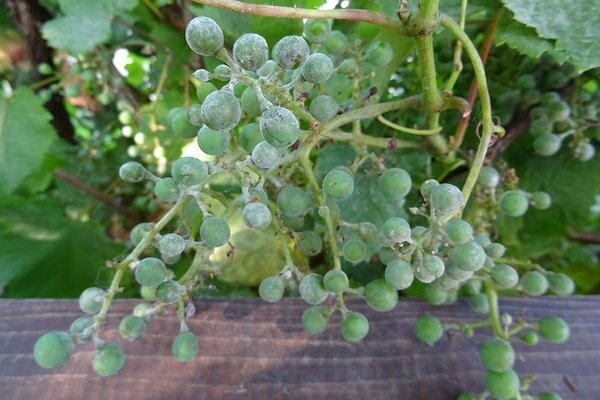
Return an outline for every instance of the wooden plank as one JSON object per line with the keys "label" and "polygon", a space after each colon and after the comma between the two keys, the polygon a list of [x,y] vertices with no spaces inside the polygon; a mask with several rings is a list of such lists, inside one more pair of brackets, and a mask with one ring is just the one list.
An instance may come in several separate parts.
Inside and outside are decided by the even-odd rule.
{"label": "wooden plank", "polygon": [[[371,312],[361,303],[351,304],[351,308],[366,313],[371,321],[371,333],[361,344],[349,344],[340,339],[336,323],[324,334],[310,338],[302,331],[299,319],[305,306],[300,300],[288,299],[276,304],[267,304],[258,300],[202,300],[197,301],[198,313],[190,322],[191,329],[200,335],[202,346],[199,357],[189,363],[179,363],[170,356],[171,342],[179,327],[174,314],[157,317],[141,341],[123,343],[128,358],[125,367],[117,377],[100,378],[91,371],[92,345],[81,345],[68,364],[55,371],[42,370],[33,363],[31,351],[36,338],[48,329],[65,329],[79,314],[76,302],[71,300],[0,300],[0,399],[102,400],[111,399],[304,399],[403,399],[450,400],[463,390],[481,390],[484,372],[479,363],[477,345],[488,336],[486,332],[479,332],[470,340],[459,334],[448,336],[431,348],[415,342],[412,323],[423,312],[433,313],[446,322],[466,321],[476,318],[463,301],[451,306],[435,308],[418,301],[403,299],[392,313]],[[546,298],[539,299],[504,299],[501,305],[502,311],[534,318],[555,314],[568,321],[572,329],[571,341],[561,345],[542,343],[534,347],[515,344],[518,355],[516,370],[521,374],[537,375],[532,391],[553,390],[563,395],[565,399],[600,400],[600,297]],[[116,301],[104,335],[106,339],[117,339],[116,324],[138,303],[130,300]]]}

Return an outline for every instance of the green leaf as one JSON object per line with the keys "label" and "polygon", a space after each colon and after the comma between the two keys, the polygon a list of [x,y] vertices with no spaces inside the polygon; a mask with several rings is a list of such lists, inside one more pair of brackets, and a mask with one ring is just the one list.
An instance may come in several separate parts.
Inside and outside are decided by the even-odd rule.
{"label": "green leaf", "polygon": [[558,63],[562,63],[566,61],[567,57],[566,53],[555,50],[555,41],[539,37],[534,29],[526,26],[514,20],[507,24],[502,24],[497,31],[495,38],[496,42],[500,45],[504,44],[526,56],[533,58],[539,58],[543,53],[547,53],[553,57]]}
{"label": "green leaf", "polygon": [[10,98],[0,97],[0,194],[10,194],[22,183],[27,176],[38,169],[41,165],[51,144],[56,139],[56,133],[50,122],[51,116],[42,105],[38,97],[30,90],[24,87],[16,90]]}
{"label": "green leaf", "polygon": [[569,62],[573,63],[577,68],[583,71],[600,66],[600,15],[600,0],[593,0],[585,2],[566,2],[559,0],[533,1],[513,0],[502,0],[505,6],[513,12],[516,20],[536,30],[539,36],[543,38],[556,40],[555,49],[559,52],[564,52]]}

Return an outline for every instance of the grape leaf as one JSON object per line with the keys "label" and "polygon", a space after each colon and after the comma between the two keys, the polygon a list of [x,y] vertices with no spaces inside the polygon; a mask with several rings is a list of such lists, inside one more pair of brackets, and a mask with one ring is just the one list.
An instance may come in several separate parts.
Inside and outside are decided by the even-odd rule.
{"label": "grape leaf", "polygon": [[13,192],[27,176],[40,167],[51,144],[56,138],[55,130],[50,123],[51,116],[42,105],[38,97],[29,89],[23,87],[16,90],[9,99],[0,95],[0,194],[8,194]]}
{"label": "grape leaf", "polygon": [[547,53],[553,57],[558,63],[563,63],[567,58],[566,53],[555,50],[555,41],[539,37],[534,29],[526,26],[514,20],[512,22],[500,25],[495,37],[496,43],[500,45],[505,44],[524,55],[533,58],[539,58],[543,53]]}
{"label": "grape leaf", "polygon": [[567,2],[559,0],[534,1],[512,0],[502,0],[504,5],[513,12],[516,20],[536,30],[540,37],[556,40],[556,51],[564,52],[570,62],[574,64],[579,70],[583,71],[600,66],[600,15],[600,0]]}

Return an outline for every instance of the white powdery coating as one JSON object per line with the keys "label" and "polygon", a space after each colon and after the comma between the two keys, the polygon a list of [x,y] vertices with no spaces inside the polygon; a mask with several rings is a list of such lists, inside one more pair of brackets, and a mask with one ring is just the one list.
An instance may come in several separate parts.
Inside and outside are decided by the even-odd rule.
{"label": "white powdery coating", "polygon": [[180,236],[176,234],[167,234],[161,237],[159,241],[159,250],[161,254],[170,257],[175,257],[181,254],[185,249],[186,245],[185,240]]}
{"label": "white powdery coating", "polygon": [[261,168],[265,169],[269,169],[275,166],[280,161],[281,155],[278,149],[265,141],[262,141],[256,145],[252,152],[252,160],[254,164]]}
{"label": "white powdery coating", "polygon": [[233,49],[233,56],[235,61],[244,69],[252,71],[255,71],[265,64],[268,59],[268,55],[269,51],[267,42],[262,36],[252,33],[247,33],[238,38],[234,44]]}
{"label": "white powdery coating", "polygon": [[242,217],[244,222],[247,227],[262,230],[268,227],[272,220],[272,216],[270,210],[263,203],[255,202],[254,203],[250,203],[245,206],[242,212]]}
{"label": "white powdery coating", "polygon": [[215,21],[207,17],[196,17],[190,21],[186,28],[185,35],[186,41],[189,47],[195,52],[201,55],[212,55],[214,54],[223,47],[224,41],[223,33],[221,29]]}

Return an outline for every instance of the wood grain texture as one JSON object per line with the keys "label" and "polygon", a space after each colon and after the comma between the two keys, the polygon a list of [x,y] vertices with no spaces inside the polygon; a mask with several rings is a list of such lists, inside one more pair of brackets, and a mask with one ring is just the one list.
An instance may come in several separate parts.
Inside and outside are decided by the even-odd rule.
{"label": "wood grain texture", "polygon": [[[302,331],[299,320],[305,306],[300,300],[289,299],[273,305],[256,300],[203,300],[196,301],[198,312],[190,321],[190,328],[199,334],[202,346],[199,357],[189,363],[178,363],[170,354],[171,341],[178,330],[178,321],[171,312],[158,317],[140,341],[124,343],[115,330],[119,320],[130,312],[137,302],[129,300],[117,301],[110,315],[103,338],[123,343],[127,356],[126,366],[117,377],[103,378],[96,376],[91,369],[93,347],[89,344],[80,346],[67,365],[53,371],[43,370],[34,364],[31,352],[35,339],[46,330],[67,329],[71,321],[80,315],[76,302],[71,300],[0,300],[0,399],[106,400],[111,399],[242,399],[246,400],[289,399],[364,399],[373,400],[386,399],[451,400],[463,390],[481,391],[484,372],[478,361],[477,346],[490,332],[479,331],[470,339],[458,334],[445,337],[432,348],[417,343],[413,334],[413,322],[418,315],[428,311],[446,322],[474,320],[475,316],[462,300],[452,306],[434,308],[422,302],[403,299],[392,313],[378,313],[368,310],[362,303],[351,303],[350,308],[366,313],[371,323],[371,332],[361,344],[348,344],[340,338],[336,320],[326,333],[311,338]],[[516,370],[523,375],[537,375],[531,391],[554,390],[566,399],[600,400],[600,297],[575,297],[570,298],[506,299],[501,302],[501,311],[534,319],[551,314],[561,316],[570,324],[572,335],[568,342],[560,345],[541,343],[534,347],[515,344],[518,355]]]}

